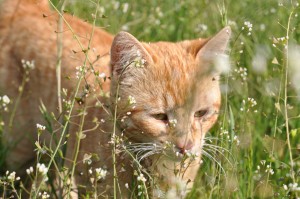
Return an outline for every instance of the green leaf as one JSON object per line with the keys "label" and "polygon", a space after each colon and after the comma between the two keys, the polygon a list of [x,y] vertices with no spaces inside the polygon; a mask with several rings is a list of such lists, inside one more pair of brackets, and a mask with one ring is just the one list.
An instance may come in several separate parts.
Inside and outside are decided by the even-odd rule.
{"label": "green leaf", "polygon": [[292,137],[295,137],[297,133],[297,129],[292,129],[290,133]]}

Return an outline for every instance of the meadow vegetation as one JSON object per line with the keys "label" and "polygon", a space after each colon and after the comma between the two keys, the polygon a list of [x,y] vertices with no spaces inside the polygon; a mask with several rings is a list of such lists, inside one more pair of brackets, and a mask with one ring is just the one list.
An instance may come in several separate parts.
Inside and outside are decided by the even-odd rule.
{"label": "meadow vegetation", "polygon": [[[266,1],[254,0],[235,1],[231,0],[205,0],[177,1],[169,0],[164,1],[130,0],[99,0],[98,13],[94,15],[98,2],[88,1],[71,0],[66,4],[65,11],[93,23],[111,33],[115,34],[121,30],[128,31],[141,41],[178,41],[211,36],[227,24],[232,28],[233,34],[230,45],[230,72],[223,74],[220,81],[222,92],[222,106],[217,124],[208,133],[203,151],[204,157],[195,185],[187,197],[192,199],[201,198],[300,198],[300,54],[299,1],[271,0]],[[3,193],[7,190],[15,189],[13,182],[19,180],[12,171],[3,171],[3,176],[0,182],[0,189]],[[4,95],[0,96],[0,137],[3,132],[3,126],[8,124],[1,123],[1,115],[6,114],[12,114],[14,110],[7,110],[8,104],[16,102],[17,99],[10,99],[3,90]],[[34,180],[47,174],[47,166],[41,164],[34,168],[28,168],[27,174]],[[34,196],[38,198],[54,197],[54,193],[47,181]],[[3,168],[3,159],[6,149],[0,146],[1,150],[0,168]],[[44,133],[44,125],[37,126],[38,133]],[[97,177],[105,176],[105,170],[98,170]],[[56,0],[52,2],[59,10],[62,4]],[[165,197],[176,199],[176,191]],[[147,198],[144,193],[134,197],[141,198]],[[31,63],[24,63],[30,71]],[[48,118],[41,108],[47,123]],[[15,192],[19,193],[18,187]]]}

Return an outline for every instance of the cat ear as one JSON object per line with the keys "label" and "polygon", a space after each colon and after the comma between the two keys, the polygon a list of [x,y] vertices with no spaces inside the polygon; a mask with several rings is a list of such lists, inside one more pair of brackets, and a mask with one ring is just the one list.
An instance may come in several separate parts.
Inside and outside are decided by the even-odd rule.
{"label": "cat ear", "polygon": [[120,75],[124,68],[135,61],[139,61],[142,62],[138,64],[143,64],[145,65],[150,63],[153,62],[151,55],[149,53],[143,45],[135,37],[130,34],[126,32],[119,32],[115,37],[113,41],[110,54],[111,58],[111,67],[113,74]]}
{"label": "cat ear", "polygon": [[197,54],[198,57],[202,59],[214,59],[214,57],[220,54],[225,54],[227,49],[228,44],[231,36],[231,28],[228,26],[224,28],[213,37],[210,39],[208,41],[199,51]]}
{"label": "cat ear", "polygon": [[218,75],[222,73],[228,73],[230,70],[229,56],[226,53],[231,35],[231,30],[229,26],[228,26],[224,28],[213,37],[207,40],[205,44],[201,47],[196,56],[197,60],[203,64],[200,65],[204,66],[208,66],[202,68],[204,71]]}

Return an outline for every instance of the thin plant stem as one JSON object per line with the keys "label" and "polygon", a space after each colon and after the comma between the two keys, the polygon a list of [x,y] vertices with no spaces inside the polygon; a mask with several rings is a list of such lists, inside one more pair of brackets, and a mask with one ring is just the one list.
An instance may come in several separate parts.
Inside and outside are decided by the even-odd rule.
{"label": "thin plant stem", "polygon": [[295,182],[296,184],[294,169],[294,164],[292,150],[290,138],[289,124],[288,109],[288,96],[287,92],[288,88],[288,76],[289,58],[288,60],[289,54],[289,36],[291,20],[292,16],[294,12],[294,9],[293,9],[290,14],[288,20],[288,22],[286,32],[287,41],[286,52],[285,73],[284,92],[284,110],[285,124],[286,130],[287,142],[290,160],[290,169],[291,173],[290,173],[294,184]]}
{"label": "thin plant stem", "polygon": [[[75,153],[73,159],[73,163],[71,171],[71,175],[70,178],[73,179],[77,162],[80,146],[80,142],[82,138],[83,132],[83,127],[85,119],[86,113],[86,107],[84,107],[83,112],[83,116],[82,114],[81,120],[77,137],[76,147],[75,149]],[[95,18],[93,22],[92,30],[91,35],[89,39],[88,45],[88,49],[90,48],[91,42],[94,35],[96,19],[96,17]],[[99,0],[97,4],[95,12],[95,17],[96,15],[97,16],[99,4],[100,0]],[[70,186],[68,187],[67,198],[70,198]],[[86,66],[86,62],[88,59],[88,54],[86,51],[86,56],[84,66]]]}
{"label": "thin plant stem", "polygon": [[9,119],[9,128],[11,132],[13,125],[13,123],[17,109],[20,103],[21,98],[24,92],[24,89],[27,81],[29,70],[27,72],[26,68],[25,71],[22,81],[21,86],[19,86],[19,93],[17,97],[16,102],[15,101],[14,105],[11,115]]}
{"label": "thin plant stem", "polygon": [[120,84],[121,78],[124,72],[134,61],[129,63],[125,66],[124,66],[119,76],[119,78],[117,84],[115,99],[115,103],[113,119],[113,129],[112,133],[113,147],[112,151],[113,165],[113,178],[114,192],[114,199],[117,199],[117,178],[116,161],[116,145],[115,140],[116,142],[117,124],[117,112],[118,106],[119,94]]}
{"label": "thin plant stem", "polygon": [[[61,66],[62,62],[63,46],[63,17],[60,15],[58,19],[57,26],[57,58],[56,69],[57,87],[58,108],[59,114],[62,114],[63,109],[62,106],[62,101],[61,92],[62,88],[61,83]],[[60,12],[63,13],[64,7],[65,9],[66,0],[62,0],[62,4],[60,8]],[[58,192],[62,195],[63,191],[61,187],[62,187],[61,183],[62,183],[60,179],[59,181],[59,188]],[[63,117],[60,118],[62,124]]]}
{"label": "thin plant stem", "polygon": [[[57,86],[57,90],[58,104],[59,114],[63,113],[62,112],[62,108],[61,89],[61,65],[62,61],[63,43],[63,18],[61,14],[58,19],[57,38],[57,57],[56,70]],[[62,4],[60,9],[60,13],[64,13],[63,12],[66,2],[65,0],[62,0]]]}
{"label": "thin plant stem", "polygon": [[113,122],[113,135],[112,133],[113,145],[112,155],[113,159],[113,173],[114,195],[114,199],[117,199],[117,186],[116,188],[117,178],[116,161],[116,142],[115,144],[116,137],[116,133],[117,115],[117,111],[118,105],[117,107],[118,102],[119,88],[119,84],[118,82],[116,93],[115,106]]}
{"label": "thin plant stem", "polygon": [[2,198],[5,198],[6,188],[6,183],[5,185],[4,183],[3,188]]}
{"label": "thin plant stem", "polygon": [[[85,121],[86,111],[86,107],[84,107],[80,123],[79,130],[76,137],[77,139],[76,145],[75,148],[75,153],[73,159],[72,158],[73,163],[72,165],[70,179],[73,179],[77,162],[80,146],[80,142],[82,138],[83,134],[83,126]],[[68,186],[67,197],[69,199],[70,197],[70,193],[71,189],[69,188],[72,186]]]}

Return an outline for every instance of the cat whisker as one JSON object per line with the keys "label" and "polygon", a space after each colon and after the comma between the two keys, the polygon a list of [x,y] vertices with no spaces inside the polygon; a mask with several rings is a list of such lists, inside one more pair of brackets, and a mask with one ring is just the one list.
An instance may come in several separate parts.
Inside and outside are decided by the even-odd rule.
{"label": "cat whisker", "polygon": [[217,150],[221,153],[223,153],[223,151],[225,151],[231,155],[232,157],[232,153],[227,149],[223,147],[212,144],[205,143],[204,142],[203,147],[208,146],[206,147],[212,148]]}
{"label": "cat whisker", "polygon": [[142,156],[141,157],[140,156],[138,160],[139,162],[148,157],[155,154],[159,153],[159,151],[150,151],[146,153]]}
{"label": "cat whisker", "polygon": [[129,146],[130,148],[143,147],[156,147],[160,148],[161,146],[159,144],[153,143],[131,143],[125,146],[128,148]]}
{"label": "cat whisker", "polygon": [[229,159],[230,158],[228,158],[222,153],[216,149],[206,148],[206,150],[211,152],[211,154],[212,152],[215,157],[217,155],[217,151],[222,157],[224,157],[226,161],[230,164],[231,167],[233,167],[233,165]]}
{"label": "cat whisker", "polygon": [[228,162],[232,167],[233,165],[229,158],[224,155],[224,151],[228,153],[231,159],[232,157],[234,161],[234,159],[233,154],[227,149],[223,147],[211,144],[205,143],[203,144],[203,148],[205,148],[207,150],[211,150],[209,151],[214,152],[215,156],[217,152],[226,159],[227,163]]}
{"label": "cat whisker", "polygon": [[213,157],[213,156],[203,149],[202,150],[202,154],[208,158],[209,159],[216,163],[220,168],[225,175],[226,177],[226,173],[223,167],[220,162],[216,160],[217,159]]}
{"label": "cat whisker", "polygon": [[205,137],[204,139],[205,141],[209,141],[212,142],[212,140],[220,141],[224,141],[226,139],[215,137]]}
{"label": "cat whisker", "polygon": [[152,143],[131,143],[123,147],[127,148],[125,149],[134,154],[135,154],[136,158],[139,162],[147,157],[151,156],[152,155],[157,154],[162,152],[163,148],[160,144]]}

